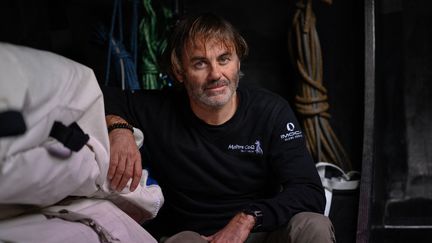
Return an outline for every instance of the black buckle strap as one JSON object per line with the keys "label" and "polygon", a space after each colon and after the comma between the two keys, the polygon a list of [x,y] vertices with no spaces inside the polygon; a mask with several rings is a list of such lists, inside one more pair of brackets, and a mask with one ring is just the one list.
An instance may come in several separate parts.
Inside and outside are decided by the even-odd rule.
{"label": "black buckle strap", "polygon": [[13,110],[6,110],[8,111],[0,112],[0,137],[12,136],[24,134],[26,131],[26,125],[24,119],[24,118],[21,112]]}
{"label": "black buckle strap", "polygon": [[66,126],[60,122],[56,121],[55,121],[52,127],[50,134],[50,136],[56,139],[60,142],[66,147],[73,151],[77,152],[78,151],[87,143],[89,139],[88,135],[84,133],[77,123],[75,122],[68,126]]}

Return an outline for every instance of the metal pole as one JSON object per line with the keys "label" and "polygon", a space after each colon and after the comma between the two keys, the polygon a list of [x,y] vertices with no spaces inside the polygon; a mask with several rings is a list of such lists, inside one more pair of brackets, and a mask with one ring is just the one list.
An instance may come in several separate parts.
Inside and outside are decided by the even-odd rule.
{"label": "metal pole", "polygon": [[357,234],[356,243],[368,243],[370,239],[371,222],[370,218],[371,214],[373,191],[373,174],[374,152],[374,129],[375,107],[375,0],[364,0],[365,32],[365,70],[364,115],[363,147],[362,162],[362,175],[361,179],[357,229]]}

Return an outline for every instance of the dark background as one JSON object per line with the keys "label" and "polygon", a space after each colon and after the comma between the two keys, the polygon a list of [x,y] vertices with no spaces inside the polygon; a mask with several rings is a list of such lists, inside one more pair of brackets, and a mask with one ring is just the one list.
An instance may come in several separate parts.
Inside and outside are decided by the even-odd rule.
{"label": "dark background", "polygon": [[429,242],[432,231],[432,122],[432,1],[422,0],[381,0],[376,5],[376,61],[375,100],[376,106],[374,139],[375,143],[374,164],[374,180],[371,187],[372,192],[371,238],[372,242],[389,242],[393,243],[412,242]]}
{"label": "dark background", "polygon": [[[373,242],[408,242],[407,235],[418,242],[424,237],[416,231],[385,230],[385,225],[408,225],[423,223],[424,218],[432,218],[431,202],[423,199],[432,199],[432,147],[430,142],[432,135],[432,0],[375,0],[376,64],[374,130],[373,169],[371,226],[373,230]],[[332,126],[348,153],[356,170],[362,170],[362,161],[364,94],[364,64],[365,60],[364,33],[364,0],[335,0],[331,6],[316,0],[313,4],[317,20],[317,29],[321,43],[324,65],[324,85],[328,90]],[[94,26],[99,23],[109,24],[112,10],[112,0],[2,0],[0,4],[0,41],[19,44],[56,52],[93,68],[99,81],[103,80],[106,49],[94,43]],[[293,104],[298,82],[289,61],[287,42],[287,34],[290,29],[294,0],[257,1],[237,0],[182,0],[182,8],[184,13],[213,12],[223,16],[236,26],[250,45],[250,56],[241,64],[245,77],[241,80],[249,85],[262,86],[281,95]],[[403,202],[392,207],[388,202]],[[350,238],[354,239],[354,233],[350,227]],[[352,208],[356,213],[356,204]],[[421,208],[420,212],[413,210]]]}
{"label": "dark background", "polygon": [[[109,26],[112,9],[112,1],[104,0],[7,0],[0,2],[0,40],[52,51],[70,58],[93,68],[99,81],[103,80],[106,50],[93,43],[95,25],[101,22]],[[324,85],[328,90],[332,126],[348,152],[356,169],[360,169],[361,162],[363,77],[363,13],[361,1],[336,1],[330,6],[315,0],[314,7],[317,18],[317,28],[323,49],[324,69]],[[211,12],[221,15],[234,24],[244,36],[250,46],[250,56],[241,64],[245,76],[242,82],[267,88],[281,95],[292,103],[298,83],[292,70],[288,55],[287,36],[291,21],[294,1],[279,0],[275,1],[219,0],[221,1],[182,0],[183,13]],[[128,14],[129,9],[125,8],[123,13]],[[166,0],[166,4],[170,5],[172,1]],[[126,25],[129,18],[125,17]]]}

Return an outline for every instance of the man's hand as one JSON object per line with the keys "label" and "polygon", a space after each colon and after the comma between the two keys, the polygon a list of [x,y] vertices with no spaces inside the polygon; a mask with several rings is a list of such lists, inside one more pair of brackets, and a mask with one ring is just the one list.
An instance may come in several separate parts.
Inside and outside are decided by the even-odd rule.
{"label": "man's hand", "polygon": [[[127,129],[114,129],[109,133],[110,149],[110,161],[108,173],[108,178],[111,182],[111,188],[120,192],[126,185],[130,178],[132,178],[132,182],[130,186],[130,191],[134,191],[139,184],[142,174],[141,156],[133,135],[131,131]],[[118,122],[127,122],[117,116],[107,116],[106,119],[108,125]]]}
{"label": "man's hand", "polygon": [[241,243],[245,242],[255,224],[255,219],[253,216],[242,213],[238,213],[223,229],[214,234],[210,236],[203,236],[204,239],[210,242],[215,243],[220,243],[224,242],[229,243]]}

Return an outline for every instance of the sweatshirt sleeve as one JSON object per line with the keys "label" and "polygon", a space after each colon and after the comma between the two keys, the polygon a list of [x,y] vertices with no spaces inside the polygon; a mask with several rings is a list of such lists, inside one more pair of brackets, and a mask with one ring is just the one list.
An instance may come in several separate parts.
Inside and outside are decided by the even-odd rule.
{"label": "sweatshirt sleeve", "polygon": [[147,129],[153,129],[147,127],[150,119],[151,120],[159,119],[160,107],[164,105],[166,98],[170,95],[168,90],[146,90],[124,91],[116,87],[105,87],[107,86],[101,88],[104,95],[105,111],[105,115],[114,115],[119,116],[135,127],[143,131]]}
{"label": "sweatshirt sleeve", "polygon": [[128,91],[124,91],[117,87],[102,86],[101,88],[104,96],[105,110],[105,115],[114,115],[118,116],[122,118],[135,127],[137,127],[137,120],[134,115],[134,111],[136,106],[135,104],[134,106],[135,100],[134,96],[140,96],[135,94]]}
{"label": "sweatshirt sleeve", "polygon": [[280,192],[272,198],[255,201],[249,206],[261,210],[263,214],[262,225],[258,230],[266,231],[274,229],[287,223],[294,215],[300,212],[310,212],[323,213],[325,205],[325,196],[323,188],[313,160],[306,147],[305,142],[305,138],[300,126],[287,102],[284,102],[272,111],[272,122],[273,126],[269,146],[269,153],[267,157],[268,162],[279,181],[281,188]]}

